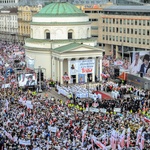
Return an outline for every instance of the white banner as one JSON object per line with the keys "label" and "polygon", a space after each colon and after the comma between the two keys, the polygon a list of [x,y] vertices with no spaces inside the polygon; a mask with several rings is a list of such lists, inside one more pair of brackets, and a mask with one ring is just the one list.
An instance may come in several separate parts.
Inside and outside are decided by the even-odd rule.
{"label": "white banner", "polygon": [[106,109],[102,108],[100,108],[100,112],[105,113],[106,113]]}
{"label": "white banner", "polygon": [[121,108],[114,108],[114,112],[116,112],[120,113],[121,112]]}
{"label": "white banner", "polygon": [[52,132],[57,132],[57,127],[54,127],[48,126],[48,130]]}
{"label": "white banner", "polygon": [[99,112],[99,109],[97,108],[90,107],[89,110],[91,112]]}
{"label": "white banner", "polygon": [[23,140],[19,139],[19,144],[22,145],[31,145],[31,144],[30,140]]}
{"label": "white banner", "polygon": [[[70,61],[70,65],[68,65],[70,71],[70,75],[85,74],[91,74],[95,72],[95,59],[83,59],[85,60]],[[69,61],[68,62],[69,64]]]}

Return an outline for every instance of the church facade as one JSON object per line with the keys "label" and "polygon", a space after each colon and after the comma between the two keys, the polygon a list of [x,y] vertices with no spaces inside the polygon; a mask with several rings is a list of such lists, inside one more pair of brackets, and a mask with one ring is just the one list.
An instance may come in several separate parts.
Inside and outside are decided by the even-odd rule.
{"label": "church facade", "polygon": [[89,17],[80,10],[73,5],[67,2],[56,2],[50,4],[46,6],[38,13],[32,17],[30,38],[26,39],[25,43],[26,55],[27,60],[32,60],[34,68],[38,68],[40,66],[46,69],[46,79],[52,79],[61,83],[62,84],[66,79],[70,83],[74,83],[85,82],[89,81],[94,82],[96,77],[101,78],[100,74],[102,73],[102,57],[104,50],[98,48],[96,39],[91,37],[91,24],[89,21]]}

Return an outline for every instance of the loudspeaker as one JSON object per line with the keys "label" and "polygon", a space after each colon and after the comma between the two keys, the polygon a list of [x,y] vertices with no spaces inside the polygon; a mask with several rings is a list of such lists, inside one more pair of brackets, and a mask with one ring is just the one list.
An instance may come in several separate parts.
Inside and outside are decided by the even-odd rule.
{"label": "loudspeaker", "polygon": [[114,68],[114,76],[117,77],[119,76],[120,72],[120,70],[118,68]]}

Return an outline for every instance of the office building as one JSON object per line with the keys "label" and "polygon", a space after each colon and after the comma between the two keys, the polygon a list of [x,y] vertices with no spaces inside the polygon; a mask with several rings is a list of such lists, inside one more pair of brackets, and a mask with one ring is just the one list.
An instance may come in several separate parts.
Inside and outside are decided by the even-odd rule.
{"label": "office building", "polygon": [[117,57],[118,57],[118,53],[125,53],[131,51],[137,51],[150,50],[150,6],[111,6],[103,9],[103,13],[101,15],[100,13],[99,22],[99,26],[98,41],[101,46],[104,47],[106,54],[109,55],[113,53]]}

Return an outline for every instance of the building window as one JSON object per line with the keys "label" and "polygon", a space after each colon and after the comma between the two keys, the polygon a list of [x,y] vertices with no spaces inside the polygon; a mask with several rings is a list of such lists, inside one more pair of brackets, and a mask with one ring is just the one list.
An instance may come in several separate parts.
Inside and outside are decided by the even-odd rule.
{"label": "building window", "polygon": [[139,35],[141,35],[141,29],[139,29]]}
{"label": "building window", "polygon": [[147,35],[150,35],[150,33],[148,29],[147,31]]}
{"label": "building window", "polygon": [[118,28],[117,26],[116,31],[118,34]]}
{"label": "building window", "polygon": [[109,19],[109,23],[111,24],[111,19]]}
{"label": "building window", "polygon": [[131,25],[133,25],[133,20],[131,20]]}
{"label": "building window", "polygon": [[122,24],[122,19],[120,19],[120,24]]}
{"label": "building window", "polygon": [[137,29],[135,29],[135,34],[137,34]]}
{"label": "building window", "polygon": [[137,25],[137,20],[135,20],[135,25]]}
{"label": "building window", "polygon": [[128,27],[127,29],[127,34],[131,33],[130,32],[130,29]]}
{"label": "building window", "polygon": [[143,29],[143,35],[145,35],[145,29]]}
{"label": "building window", "polygon": [[103,23],[105,23],[105,19],[103,17]]}
{"label": "building window", "polygon": [[115,19],[113,19],[113,24],[115,24]]}
{"label": "building window", "polygon": [[116,40],[118,43],[118,36],[116,36]]}
{"label": "building window", "polygon": [[145,46],[145,39],[143,39],[143,43]]}
{"label": "building window", "polygon": [[127,23],[127,25],[130,25],[130,20],[128,18]]}
{"label": "building window", "polygon": [[111,35],[109,35],[109,39],[111,42]]}
{"label": "building window", "polygon": [[50,39],[50,33],[48,32],[46,32],[46,39]]}
{"label": "building window", "polygon": [[116,24],[118,24],[118,19],[116,19]]}
{"label": "building window", "polygon": [[126,42],[126,37],[124,37],[123,40],[123,42]]}
{"label": "building window", "polygon": [[129,44],[129,37],[127,37],[127,41]]}
{"label": "building window", "polygon": [[108,23],[108,18],[106,18],[106,23]]}
{"label": "building window", "polygon": [[126,33],[126,28],[123,29],[124,33]]}
{"label": "building window", "polygon": [[68,39],[72,39],[72,32],[68,32]]}
{"label": "building window", "polygon": [[106,32],[108,32],[108,27],[106,27]]}
{"label": "building window", "polygon": [[139,37],[139,44],[141,44],[141,39]]}
{"label": "building window", "polygon": [[106,40],[108,40],[108,35],[106,35]]}
{"label": "building window", "polygon": [[150,45],[150,41],[149,43],[150,40],[148,38],[147,41],[147,45]]}
{"label": "building window", "polygon": [[120,33],[122,33],[122,28],[120,28]]}
{"label": "building window", "polygon": [[133,29],[131,29],[131,34],[133,34]]}
{"label": "building window", "polygon": [[113,32],[115,32],[115,27],[113,27]]}
{"label": "building window", "polygon": [[139,20],[139,25],[141,25],[141,20]]}
{"label": "building window", "polygon": [[133,43],[133,38],[131,38],[131,43]]}
{"label": "building window", "polygon": [[137,44],[137,38],[135,38],[135,44]]}
{"label": "building window", "polygon": [[120,42],[122,42],[122,36],[120,36]]}
{"label": "building window", "polygon": [[148,19],[147,22],[147,26],[150,26],[150,21]]}
{"label": "building window", "polygon": [[123,24],[126,25],[126,19],[124,19]]}
{"label": "building window", "polygon": [[68,39],[73,39],[73,30],[69,30],[68,33]]}
{"label": "building window", "polygon": [[103,32],[105,32],[105,27],[103,25]]}
{"label": "building window", "polygon": [[103,35],[103,40],[105,40],[105,35]]}
{"label": "building window", "polygon": [[109,27],[109,32],[111,32],[111,27]]}
{"label": "building window", "polygon": [[115,36],[113,36],[113,41],[115,41]]}
{"label": "building window", "polygon": [[143,20],[143,26],[145,26],[145,20]]}

